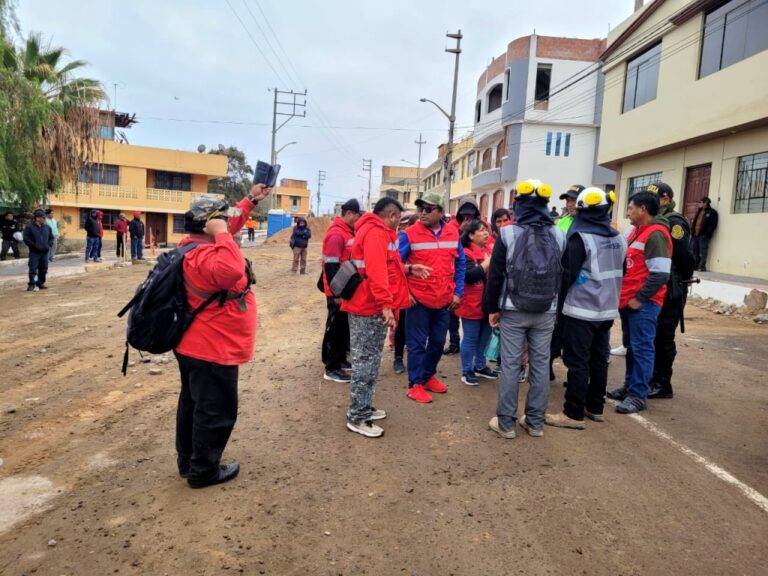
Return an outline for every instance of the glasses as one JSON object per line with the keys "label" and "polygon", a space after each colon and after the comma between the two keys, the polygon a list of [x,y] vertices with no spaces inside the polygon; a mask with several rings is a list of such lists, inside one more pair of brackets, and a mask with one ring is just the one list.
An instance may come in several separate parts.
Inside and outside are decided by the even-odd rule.
{"label": "glasses", "polygon": [[436,210],[439,210],[439,207],[435,206],[425,205],[421,205],[423,206],[418,207],[418,211],[424,213],[429,214]]}

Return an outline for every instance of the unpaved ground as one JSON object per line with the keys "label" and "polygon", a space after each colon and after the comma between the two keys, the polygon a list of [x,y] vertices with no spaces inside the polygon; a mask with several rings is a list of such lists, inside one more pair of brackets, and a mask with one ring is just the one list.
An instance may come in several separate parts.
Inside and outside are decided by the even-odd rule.
{"label": "unpaved ground", "polygon": [[[241,368],[240,417],[224,458],[242,463],[241,476],[229,484],[193,492],[176,476],[173,441],[177,379],[175,363],[159,364],[164,374],[150,377],[148,364],[135,364],[125,379],[119,375],[124,324],[114,316],[148,269],[140,267],[55,279],[47,293],[0,290],[0,574],[89,575],[114,574],[532,574],[768,574],[768,512],[680,450],[631,419],[608,412],[606,424],[590,423],[587,432],[547,429],[544,439],[500,440],[485,428],[495,409],[495,383],[469,388],[460,384],[456,357],[444,359],[440,371],[452,388],[430,405],[418,405],[405,398],[405,379],[391,373],[391,352],[386,351],[376,405],[388,411],[385,438],[370,441],[344,430],[347,387],[322,380],[318,349],[324,322],[324,303],[316,289],[317,245],[313,245],[308,276],[289,276],[290,252],[284,245],[249,250],[257,262],[261,326],[254,360]],[[763,494],[768,494],[768,394],[765,375],[768,333],[764,327],[691,309],[677,367],[675,400],[654,402],[644,417],[679,442]],[[551,405],[555,410],[562,400],[562,367],[558,365],[558,381],[552,386]],[[624,362],[618,358],[611,367],[612,381],[618,382]]]}

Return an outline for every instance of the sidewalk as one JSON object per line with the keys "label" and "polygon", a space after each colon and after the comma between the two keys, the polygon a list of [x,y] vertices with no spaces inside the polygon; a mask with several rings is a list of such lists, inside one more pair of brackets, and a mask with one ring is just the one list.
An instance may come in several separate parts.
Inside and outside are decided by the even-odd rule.
{"label": "sidewalk", "polygon": [[[106,255],[101,263],[85,263],[82,253],[56,254],[54,261],[49,263],[47,279],[69,276],[95,270],[112,268],[119,260],[116,256]],[[0,262],[0,288],[26,285],[28,281],[28,275],[27,258],[15,260],[8,260]],[[127,264],[130,265],[130,259]]]}
{"label": "sidewalk", "polygon": [[693,276],[701,278],[701,283],[691,285],[690,294],[704,299],[711,298],[726,304],[740,306],[744,305],[744,299],[753,289],[768,293],[768,281],[760,279],[710,272],[696,272]]}

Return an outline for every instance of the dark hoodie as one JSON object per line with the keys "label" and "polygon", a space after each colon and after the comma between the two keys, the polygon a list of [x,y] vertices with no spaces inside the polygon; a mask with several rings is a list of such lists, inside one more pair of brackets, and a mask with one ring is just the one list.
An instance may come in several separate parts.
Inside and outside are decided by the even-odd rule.
{"label": "dark hoodie", "polygon": [[548,200],[545,198],[541,198],[534,194],[528,195],[518,195],[514,206],[515,218],[515,224],[521,226],[526,226],[537,223],[540,223],[546,226],[554,225],[554,221],[550,215],[548,208]]}
{"label": "dark hoodie", "polygon": [[294,228],[290,241],[291,248],[307,248],[311,234],[311,230],[307,224],[307,220],[303,218],[297,218],[297,224]]}
{"label": "dark hoodie", "polygon": [[97,217],[97,211],[94,210],[89,213],[89,217],[86,221],[85,226],[86,233],[88,237],[100,237],[100,225],[99,221]]}

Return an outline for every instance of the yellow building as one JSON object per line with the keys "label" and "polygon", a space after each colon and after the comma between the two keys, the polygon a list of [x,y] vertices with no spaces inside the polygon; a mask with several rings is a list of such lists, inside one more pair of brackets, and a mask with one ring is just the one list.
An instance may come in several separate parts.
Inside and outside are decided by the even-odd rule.
{"label": "yellow building", "polygon": [[[450,206],[448,210],[451,214],[455,214],[459,201],[462,197],[472,193],[472,176],[474,172],[475,156],[473,149],[473,136],[471,133],[454,144],[452,163],[452,177]],[[447,149],[447,143],[443,143],[438,148],[438,158],[422,170],[422,187],[423,193],[436,193],[442,196],[445,192],[445,173],[444,166]]]}
{"label": "yellow building", "polygon": [[274,201],[273,205],[275,209],[282,209],[285,213],[294,217],[307,217],[310,209],[310,201],[311,191],[309,190],[307,181],[302,180],[282,179],[280,182],[280,186],[276,186],[273,191]]}
{"label": "yellow building", "polygon": [[625,213],[629,195],[654,181],[662,180],[672,186],[679,211],[691,219],[695,214],[698,199],[707,196],[719,213],[719,225],[712,240],[707,267],[713,271],[768,279],[768,254],[762,245],[768,225],[768,73],[768,35],[764,26],[768,18],[768,5],[764,2],[706,2],[690,0],[656,0],[645,5],[610,33],[603,56],[605,77],[598,163],[617,171],[618,216],[620,228],[627,225]]}
{"label": "yellow building", "polygon": [[394,198],[400,202],[403,207],[409,210],[415,209],[415,200],[417,199],[418,179],[419,170],[417,167],[405,166],[395,166],[383,165],[382,170],[381,184],[379,191],[379,198],[387,196]]}
{"label": "yellow building", "polygon": [[[102,153],[98,163],[81,171],[78,183],[66,186],[48,199],[61,233],[68,240],[86,239],[84,224],[91,209],[101,210],[104,214],[105,241],[114,241],[114,226],[119,214],[123,212],[130,221],[133,211],[141,211],[146,231],[145,243],[149,244],[151,234],[158,246],[176,243],[183,237],[183,217],[193,197],[207,192],[209,179],[227,176],[227,160],[225,156],[132,145],[104,139]],[[115,124],[119,127],[129,127],[132,121],[126,114],[105,114],[111,125],[102,127],[102,136],[111,139]]]}

